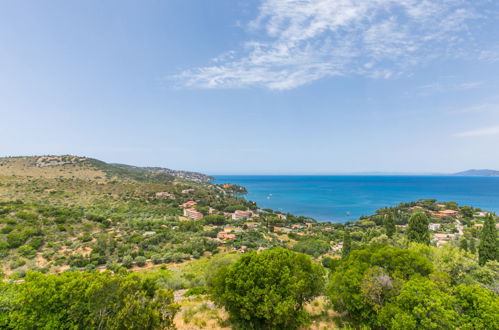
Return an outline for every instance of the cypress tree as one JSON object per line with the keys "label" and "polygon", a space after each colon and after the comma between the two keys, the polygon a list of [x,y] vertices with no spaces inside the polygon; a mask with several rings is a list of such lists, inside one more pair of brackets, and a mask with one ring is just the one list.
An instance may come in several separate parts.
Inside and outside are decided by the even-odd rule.
{"label": "cypress tree", "polygon": [[414,242],[428,244],[430,243],[429,222],[428,218],[425,213],[421,212],[417,212],[412,215],[409,221],[407,236],[409,240]]}
{"label": "cypress tree", "polygon": [[342,258],[347,258],[351,250],[351,240],[350,233],[348,229],[346,229],[344,233],[343,239]]}
{"label": "cypress tree", "polygon": [[463,250],[468,251],[468,243],[467,239],[463,237],[459,243],[460,243],[460,248]]}
{"label": "cypress tree", "polygon": [[498,253],[497,230],[495,224],[495,216],[491,214],[488,214],[485,220],[485,222],[480,235],[479,254],[479,264],[484,265],[487,261],[492,260],[498,260]]}
{"label": "cypress tree", "polygon": [[390,238],[392,238],[395,233],[396,229],[394,221],[393,213],[391,212],[390,212],[386,214],[384,220],[384,225],[386,232],[387,236]]}
{"label": "cypress tree", "polygon": [[470,238],[469,246],[469,250],[472,254],[476,254],[476,249],[475,240],[472,236],[472,238]]}

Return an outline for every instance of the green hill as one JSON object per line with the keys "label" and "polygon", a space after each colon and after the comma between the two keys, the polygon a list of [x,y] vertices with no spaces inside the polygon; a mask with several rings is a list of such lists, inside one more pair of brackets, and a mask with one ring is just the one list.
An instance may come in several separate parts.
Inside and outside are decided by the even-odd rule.
{"label": "green hill", "polygon": [[120,264],[127,262],[131,265],[143,264],[142,259],[164,262],[176,262],[216,251],[220,244],[211,240],[216,232],[183,218],[181,204],[190,201],[196,201],[198,210],[207,214],[209,207],[220,212],[226,209],[244,209],[255,208],[254,204],[230,193],[221,186],[210,183],[210,177],[197,173],[157,168],[146,168],[117,164],[110,164],[94,159],[73,156],[6,157],[0,159],[0,247],[1,269],[5,274],[30,269],[39,269],[50,272],[56,272],[71,268],[105,268],[115,263]]}

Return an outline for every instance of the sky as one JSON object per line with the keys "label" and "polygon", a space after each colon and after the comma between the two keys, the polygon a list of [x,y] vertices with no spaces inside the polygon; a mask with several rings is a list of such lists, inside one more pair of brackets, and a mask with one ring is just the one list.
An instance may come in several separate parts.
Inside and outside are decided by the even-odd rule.
{"label": "sky", "polygon": [[196,0],[132,1],[1,0],[0,5],[0,156],[70,154],[141,166],[157,166],[216,174],[319,174],[381,171],[386,172],[427,173],[454,172],[472,168],[499,168],[499,2],[495,0]]}

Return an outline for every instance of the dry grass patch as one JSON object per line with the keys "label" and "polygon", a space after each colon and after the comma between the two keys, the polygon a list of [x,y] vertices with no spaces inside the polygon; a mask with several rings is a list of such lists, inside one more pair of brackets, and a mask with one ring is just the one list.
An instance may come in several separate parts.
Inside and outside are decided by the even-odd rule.
{"label": "dry grass patch", "polygon": [[177,329],[193,330],[196,329],[232,329],[228,324],[228,315],[223,308],[218,308],[204,296],[196,296],[185,299],[180,302],[180,310],[176,315],[174,321]]}
{"label": "dry grass patch", "polygon": [[316,330],[331,329],[336,329],[338,328],[334,320],[338,318],[338,315],[330,306],[329,302],[326,297],[322,296],[315,299],[306,305],[305,306],[305,310],[311,315],[312,322],[306,329]]}

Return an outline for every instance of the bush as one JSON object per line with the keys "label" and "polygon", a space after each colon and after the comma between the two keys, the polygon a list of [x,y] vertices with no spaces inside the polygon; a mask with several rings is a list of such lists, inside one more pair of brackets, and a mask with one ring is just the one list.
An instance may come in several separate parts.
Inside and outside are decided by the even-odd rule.
{"label": "bush", "polygon": [[131,268],[133,265],[133,258],[129,255],[127,255],[123,257],[122,262],[122,266],[126,268]]}
{"label": "bush", "polygon": [[161,255],[157,254],[153,254],[155,255],[152,255],[151,259],[154,264],[159,264],[163,263],[163,259]]}
{"label": "bush", "polygon": [[137,256],[135,259],[135,261],[137,265],[137,266],[141,267],[145,266],[147,259],[143,256]]}
{"label": "bush", "polygon": [[16,248],[22,245],[26,241],[27,237],[25,237],[20,233],[16,232],[12,232],[7,235],[7,243],[8,243],[10,248]]}
{"label": "bush", "polygon": [[189,289],[184,293],[184,297],[187,297],[197,295],[203,295],[208,293],[208,292],[207,288],[203,287],[194,287]]}
{"label": "bush", "polygon": [[10,269],[14,269],[25,265],[26,263],[26,261],[25,260],[21,258],[18,258],[14,260],[10,263]]}
{"label": "bush", "polygon": [[23,245],[18,248],[18,253],[23,256],[29,259],[33,259],[36,255],[36,251],[29,245]]}

